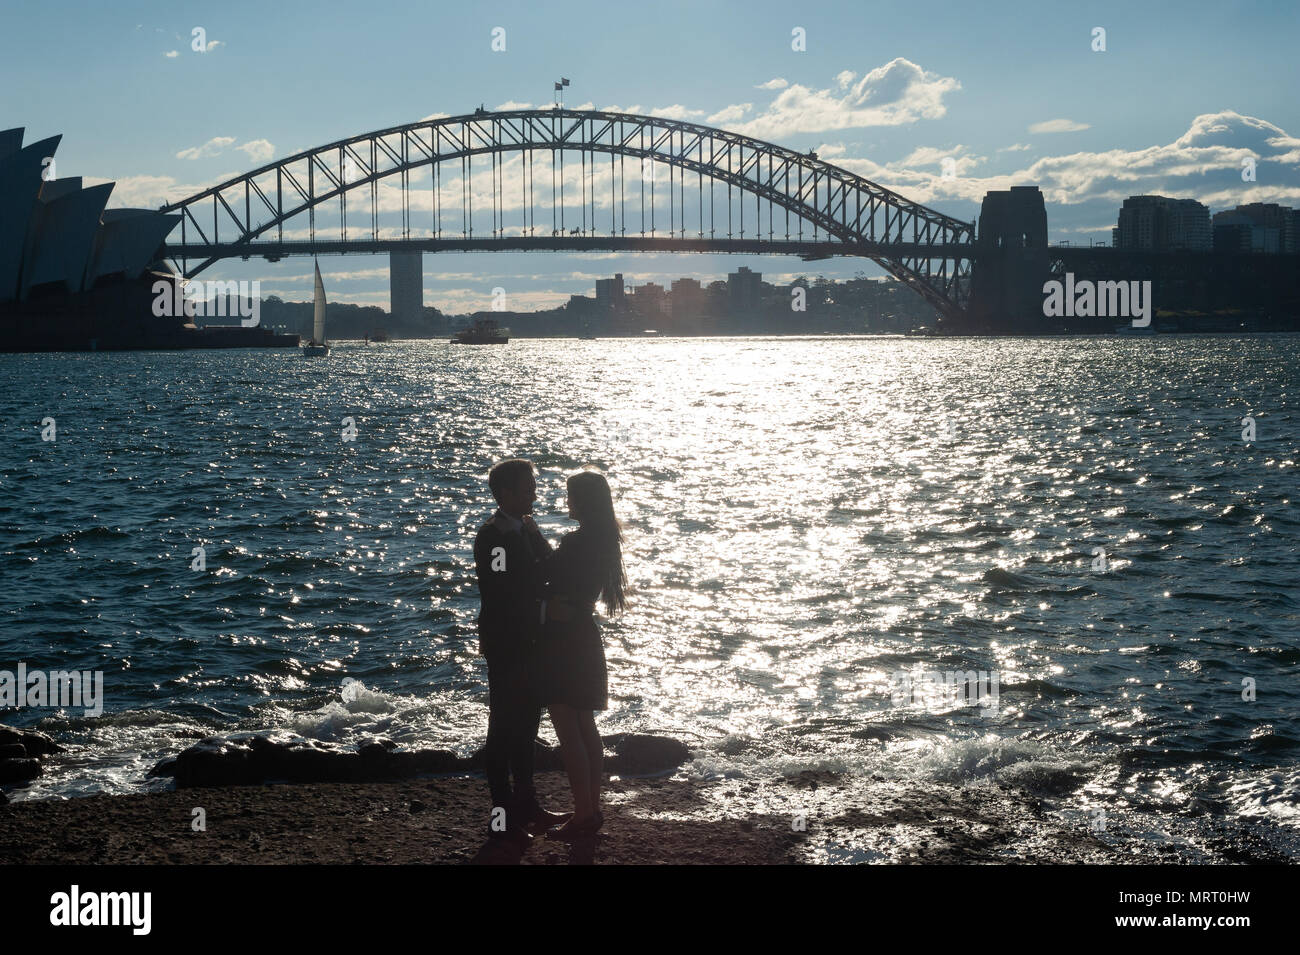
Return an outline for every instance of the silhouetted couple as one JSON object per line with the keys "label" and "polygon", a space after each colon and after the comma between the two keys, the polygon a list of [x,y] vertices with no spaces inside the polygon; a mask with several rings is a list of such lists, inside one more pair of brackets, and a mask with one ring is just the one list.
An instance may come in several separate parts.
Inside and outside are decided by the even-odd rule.
{"label": "silhouetted couple", "polygon": [[[489,667],[489,724],[484,756],[493,809],[489,832],[526,840],[536,831],[548,829],[547,836],[568,841],[594,836],[604,823],[600,808],[603,744],[595,724],[595,712],[607,707],[607,677],[603,646],[594,615],[598,598],[610,613],[624,609],[625,580],[621,554],[621,534],[607,481],[597,470],[582,470],[567,479],[568,515],[579,524],[553,550],[531,518],[537,487],[532,463],[514,458],[493,466],[488,482],[499,509],[477,533],[474,552],[481,603],[478,621],[480,647]],[[533,784],[534,746],[543,706],[549,711],[573,794],[573,814],[548,813],[538,802]]]}

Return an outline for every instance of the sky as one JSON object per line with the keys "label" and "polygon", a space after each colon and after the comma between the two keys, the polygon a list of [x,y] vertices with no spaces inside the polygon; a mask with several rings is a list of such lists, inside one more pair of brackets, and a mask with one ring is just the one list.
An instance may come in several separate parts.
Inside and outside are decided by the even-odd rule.
{"label": "sky", "polygon": [[[565,105],[688,119],[806,151],[958,219],[972,221],[985,191],[1023,184],[1043,188],[1052,242],[1107,242],[1125,196],[1151,193],[1199,199],[1213,212],[1252,200],[1300,206],[1300,2],[1035,3],[719,2],[590,3],[290,2],[4,2],[0,7],[0,128],[26,126],[25,143],[61,132],[56,174],[115,184],[111,206],[158,207],[278,159],[334,140],[430,117],[499,108],[551,105],[555,79],[569,77]],[[635,284],[692,276],[708,282],[746,264],[776,283],[812,275],[882,274],[873,264],[850,258],[807,263],[788,256],[568,253],[426,254],[425,302],[452,313],[491,308],[493,287],[507,289],[510,309],[549,307],[594,290],[595,280],[620,271]],[[351,255],[320,260],[331,301],[388,306],[387,256]],[[219,262],[203,278],[258,280],[263,294],[310,299],[310,260]],[[1243,180],[1242,160],[1255,161],[1255,181]]]}

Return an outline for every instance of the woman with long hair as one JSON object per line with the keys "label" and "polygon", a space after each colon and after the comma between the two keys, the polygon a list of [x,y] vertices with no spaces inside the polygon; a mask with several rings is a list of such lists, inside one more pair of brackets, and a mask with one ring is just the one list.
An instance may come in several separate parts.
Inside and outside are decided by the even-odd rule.
{"label": "woman with long hair", "polygon": [[595,834],[604,824],[599,802],[602,779],[603,744],[595,723],[595,711],[607,708],[607,676],[603,645],[594,615],[598,599],[610,614],[625,609],[626,578],[621,555],[622,533],[614,512],[611,490],[604,476],[597,470],[582,470],[567,479],[568,514],[580,527],[564,536],[548,564],[549,578],[546,623],[538,648],[535,674],[539,702],[549,710],[574,798],[574,817],[547,835],[568,841]]}

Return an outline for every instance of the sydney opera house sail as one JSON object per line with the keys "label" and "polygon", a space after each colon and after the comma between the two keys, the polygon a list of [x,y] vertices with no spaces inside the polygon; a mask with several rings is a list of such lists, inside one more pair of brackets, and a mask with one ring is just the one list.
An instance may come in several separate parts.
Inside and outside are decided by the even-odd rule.
{"label": "sydney opera house sail", "polygon": [[24,128],[0,130],[0,351],[98,350],[209,347],[289,347],[297,345],[297,336],[276,335],[265,329],[236,326],[198,328],[180,308],[157,315],[158,283],[164,283],[170,302],[185,301],[176,288],[185,281],[164,263],[164,242],[180,218],[149,209],[107,208],[115,184],[84,185],[80,177],[54,178],[54,158],[62,136],[54,136],[23,146]]}

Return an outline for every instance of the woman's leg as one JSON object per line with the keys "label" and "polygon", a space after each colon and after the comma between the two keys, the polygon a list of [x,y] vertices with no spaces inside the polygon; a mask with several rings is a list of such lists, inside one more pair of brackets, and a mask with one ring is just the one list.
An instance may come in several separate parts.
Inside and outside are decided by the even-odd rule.
{"label": "woman's leg", "polygon": [[575,810],[573,822],[589,820],[595,812],[591,799],[590,765],[577,710],[570,706],[557,704],[549,707],[552,722],[560,744],[561,754],[573,793]]}
{"label": "woman's leg", "polygon": [[600,810],[600,795],[603,778],[603,743],[595,722],[594,710],[581,710],[576,712],[588,764],[590,795],[593,813]]}

